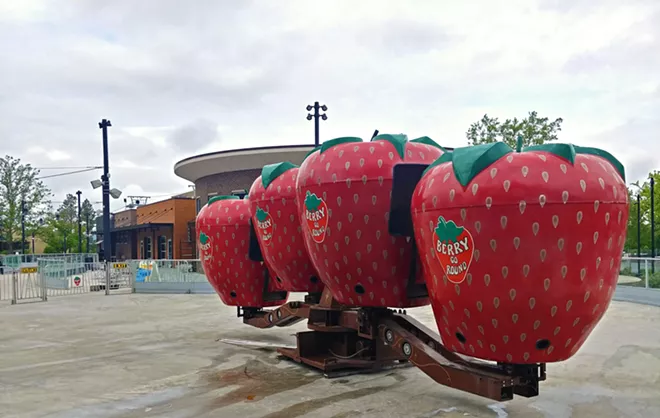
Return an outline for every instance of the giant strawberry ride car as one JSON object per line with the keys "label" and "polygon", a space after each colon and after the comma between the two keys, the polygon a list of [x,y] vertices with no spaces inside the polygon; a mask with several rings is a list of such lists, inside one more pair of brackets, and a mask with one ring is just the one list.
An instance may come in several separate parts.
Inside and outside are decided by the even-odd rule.
{"label": "giant strawberry ride car", "polygon": [[298,170],[297,166],[288,161],[264,166],[261,175],[253,183],[249,193],[249,199],[251,207],[252,220],[263,258],[285,290],[292,292],[304,292],[317,293],[323,290],[323,286],[305,248],[296,200],[295,189]]}
{"label": "giant strawberry ride car", "polygon": [[502,142],[456,149],[444,155],[429,167],[418,184],[412,200],[414,230],[436,319],[443,341],[455,352],[493,361],[512,363],[556,362],[568,359],[580,348],[609,306],[617,281],[625,239],[628,214],[628,198],[623,167],[619,161],[603,150],[564,144],[547,144],[514,150]]}
{"label": "giant strawberry ride car", "polygon": [[[259,277],[250,272],[268,270],[257,261],[261,255],[241,248],[268,248],[274,235],[271,208],[253,213],[263,230],[255,234],[247,227],[231,246],[227,233],[242,226],[248,212],[233,199],[212,201],[199,215],[200,244],[207,276],[226,304],[236,305],[245,324],[260,328],[289,326],[306,318],[309,331],[296,333],[297,348],[278,348],[280,354],[323,371],[328,377],[357,370],[373,371],[412,363],[439,384],[499,401],[511,400],[516,395],[530,397],[539,395],[539,383],[546,379],[546,363],[566,360],[578,350],[605,312],[612,298],[625,238],[628,205],[623,166],[612,156],[603,150],[558,144],[513,149],[501,143],[450,150],[437,158],[443,151],[428,139],[407,142],[405,136],[385,135],[367,143],[355,138],[343,138],[326,142],[308,156],[298,172],[296,191],[304,244],[325,286],[320,299],[290,302],[272,309],[263,309],[273,292],[263,283],[261,296],[252,293],[238,300],[227,291],[249,287],[258,292]],[[427,302],[429,296],[441,336],[395,307],[418,306]],[[242,260],[247,270],[225,269]]]}
{"label": "giant strawberry ride car", "polygon": [[251,260],[249,256],[250,240],[250,210],[249,201],[235,196],[215,196],[200,211],[196,219],[196,231],[201,262],[207,279],[221,299],[226,305],[254,308],[279,305],[286,302],[288,294],[278,288],[277,283],[270,278],[265,265],[261,262]]}
{"label": "giant strawberry ride car", "polygon": [[325,142],[304,160],[298,172],[297,194],[304,239],[312,261],[321,278],[336,300],[341,304],[375,307],[410,307],[428,304],[426,295],[411,297],[408,290],[411,266],[415,262],[410,238],[389,235],[388,228],[393,166],[400,163],[430,163],[442,154],[442,147],[426,137],[408,142],[406,135],[376,135],[369,143],[355,137],[336,138]]}

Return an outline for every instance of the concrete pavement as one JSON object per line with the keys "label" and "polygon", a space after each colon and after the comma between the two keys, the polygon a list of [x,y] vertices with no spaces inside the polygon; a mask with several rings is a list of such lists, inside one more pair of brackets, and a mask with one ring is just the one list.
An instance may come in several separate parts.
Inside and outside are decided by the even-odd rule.
{"label": "concrete pavement", "polygon": [[[548,380],[542,384],[540,397],[530,399],[518,398],[511,402],[500,404],[440,386],[416,369],[402,369],[378,374],[325,379],[315,372],[279,358],[272,351],[239,347],[220,343],[221,338],[245,339],[292,345],[294,332],[306,329],[304,325],[270,330],[257,330],[244,325],[235,316],[235,309],[223,306],[215,295],[128,295],[106,296],[93,294],[53,298],[44,303],[0,307],[0,417],[97,418],[170,417],[287,417],[526,417],[660,417],[660,308],[613,301],[605,318],[579,353],[568,362],[548,365]],[[409,313],[435,329],[430,307],[410,309]]]}

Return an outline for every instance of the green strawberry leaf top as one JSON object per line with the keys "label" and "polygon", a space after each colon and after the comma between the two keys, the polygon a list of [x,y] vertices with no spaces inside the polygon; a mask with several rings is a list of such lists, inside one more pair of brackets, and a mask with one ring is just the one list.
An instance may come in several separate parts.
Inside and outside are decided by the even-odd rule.
{"label": "green strawberry leaf top", "polygon": [[[572,164],[574,164],[574,155],[581,154],[598,156],[609,162],[615,169],[624,181],[624,183],[626,178],[625,173],[625,169],[622,163],[610,153],[601,149],[590,147],[585,147],[569,144],[544,144],[524,148],[522,151],[544,151],[549,152],[566,159]],[[570,148],[573,150],[567,150],[562,153],[558,151],[561,147]]]}
{"label": "green strawberry leaf top", "polygon": [[465,227],[458,227],[453,220],[448,222],[441,216],[438,219],[438,223],[436,229],[435,227],[435,232],[438,237],[439,241],[444,242],[456,242],[458,237],[463,233]]}
{"label": "green strawberry leaf top", "polygon": [[551,144],[535,145],[526,147],[522,149],[523,152],[532,151],[543,151],[551,153],[568,161],[572,165],[574,165],[576,154],[576,150],[574,145],[568,144],[555,143]]}
{"label": "green strawberry leaf top", "polygon": [[[425,173],[436,166],[448,162],[452,162],[453,170],[456,178],[463,187],[467,187],[476,176],[493,164],[508,154],[513,153],[513,149],[503,142],[497,142],[486,144],[457,148],[444,154],[426,168]],[[625,173],[623,165],[607,151],[595,148],[577,146],[570,144],[544,144],[522,148],[520,152],[544,151],[555,155],[574,165],[576,154],[595,155],[608,161],[617,171],[625,182]]]}
{"label": "green strawberry leaf top", "polygon": [[333,147],[341,144],[352,143],[363,142],[362,138],[354,137],[340,137],[323,142],[320,149],[321,154]]}
{"label": "green strawberry leaf top", "polygon": [[257,207],[256,216],[257,220],[261,222],[263,222],[268,218],[269,214],[259,207]]}
{"label": "green strawberry leaf top", "polygon": [[200,237],[199,239],[201,244],[204,245],[209,241],[209,237],[204,233],[202,233],[204,232],[200,233]]}
{"label": "green strawberry leaf top", "polygon": [[407,135],[403,134],[380,134],[371,139],[371,143],[372,142],[383,140],[391,143],[394,147],[402,160],[405,158],[405,146],[408,141]]}
{"label": "green strawberry leaf top", "polygon": [[211,205],[212,203],[223,200],[236,200],[241,199],[237,196],[231,195],[222,195],[220,196],[215,196],[210,199],[209,200],[207,204],[207,205]]}
{"label": "green strawberry leaf top", "polygon": [[457,148],[450,152],[445,153],[428,167],[425,172],[429,170],[433,167],[446,162],[452,162],[455,176],[461,185],[466,188],[473,178],[492,164],[513,151],[505,142],[497,142],[487,144]]}
{"label": "green strawberry leaf top", "polygon": [[306,208],[310,211],[316,211],[319,207],[322,202],[322,200],[318,198],[319,197],[315,194],[308,191],[307,190],[306,196],[304,201]]}
{"label": "green strawberry leaf top", "polygon": [[428,136],[424,136],[412,140],[409,142],[414,143],[420,143],[435,147],[443,151],[444,152],[446,152],[445,148],[441,146]]}
{"label": "green strawberry leaf top", "polygon": [[298,166],[290,162],[286,161],[281,163],[270,164],[263,167],[261,175],[263,187],[267,188],[274,180],[287,171]]}
{"label": "green strawberry leaf top", "polygon": [[315,152],[320,150],[321,148],[320,144],[319,146],[314,147],[311,151],[307,153],[303,160],[303,162],[311,155]]}

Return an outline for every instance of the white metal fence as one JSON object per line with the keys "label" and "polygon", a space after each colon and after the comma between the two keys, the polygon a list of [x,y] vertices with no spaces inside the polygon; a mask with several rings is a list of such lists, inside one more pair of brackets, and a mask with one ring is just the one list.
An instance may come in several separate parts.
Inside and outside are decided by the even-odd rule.
{"label": "white metal fence", "polygon": [[32,269],[25,268],[22,270],[15,270],[9,273],[0,274],[0,301],[9,301],[13,304],[23,301],[30,302],[42,300],[46,300],[47,297],[41,276],[36,272],[36,268]]}
{"label": "white metal fence", "polygon": [[212,289],[207,281],[199,260],[132,260],[116,262],[85,262],[90,258],[70,254],[65,255],[46,255],[42,257],[26,259],[13,263],[6,272],[0,273],[0,302],[8,301],[14,304],[29,301],[45,301],[50,297],[55,297],[97,293],[107,294],[140,292],[145,293],[211,293]]}
{"label": "white metal fence", "polygon": [[620,274],[618,284],[620,286],[628,286],[648,288],[660,288],[660,258],[628,257],[623,257],[620,270]]}
{"label": "white metal fence", "polygon": [[[85,258],[80,255],[53,256],[51,255],[24,262],[0,274],[0,302],[8,301],[14,304],[23,302],[44,301],[51,297],[55,297],[86,294],[145,293],[213,293],[212,289],[205,277],[200,260],[133,260],[106,263],[97,261],[85,263]],[[618,286],[627,292],[639,292],[651,288],[657,288],[660,294],[660,258],[647,258],[623,257]]]}

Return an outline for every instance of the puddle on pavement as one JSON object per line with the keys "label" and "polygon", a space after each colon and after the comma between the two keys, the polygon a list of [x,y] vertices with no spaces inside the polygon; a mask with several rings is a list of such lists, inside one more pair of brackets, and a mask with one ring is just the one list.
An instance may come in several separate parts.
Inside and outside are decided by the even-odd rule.
{"label": "puddle on pavement", "polygon": [[207,373],[206,378],[210,386],[224,387],[231,386],[237,386],[237,388],[219,397],[211,402],[210,408],[214,409],[228,406],[240,402],[253,402],[283,392],[301,387],[322,378],[321,374],[311,374],[304,368],[299,366],[285,367],[274,367],[280,360],[263,356],[266,358],[250,359],[243,365],[234,368]]}
{"label": "puddle on pavement", "polygon": [[[211,401],[204,410],[208,411],[217,409],[243,402],[256,402],[270,396],[302,387],[324,378],[321,373],[315,371],[310,373],[310,369],[271,354],[248,360],[244,365],[229,369],[216,371],[207,371],[204,376],[209,386],[220,388],[225,387],[237,387],[229,392]],[[384,374],[377,374],[373,379],[381,379],[388,376],[393,377],[396,383],[352,390],[350,388],[352,381],[348,379],[332,379],[331,384],[342,384],[347,386],[347,391],[332,396],[310,400],[298,403],[264,416],[264,418],[292,418],[300,416],[338,402],[361,398],[399,385],[406,378],[395,372]],[[287,366],[283,367],[276,367],[281,362],[286,362]],[[362,384],[371,379],[360,379]]]}

